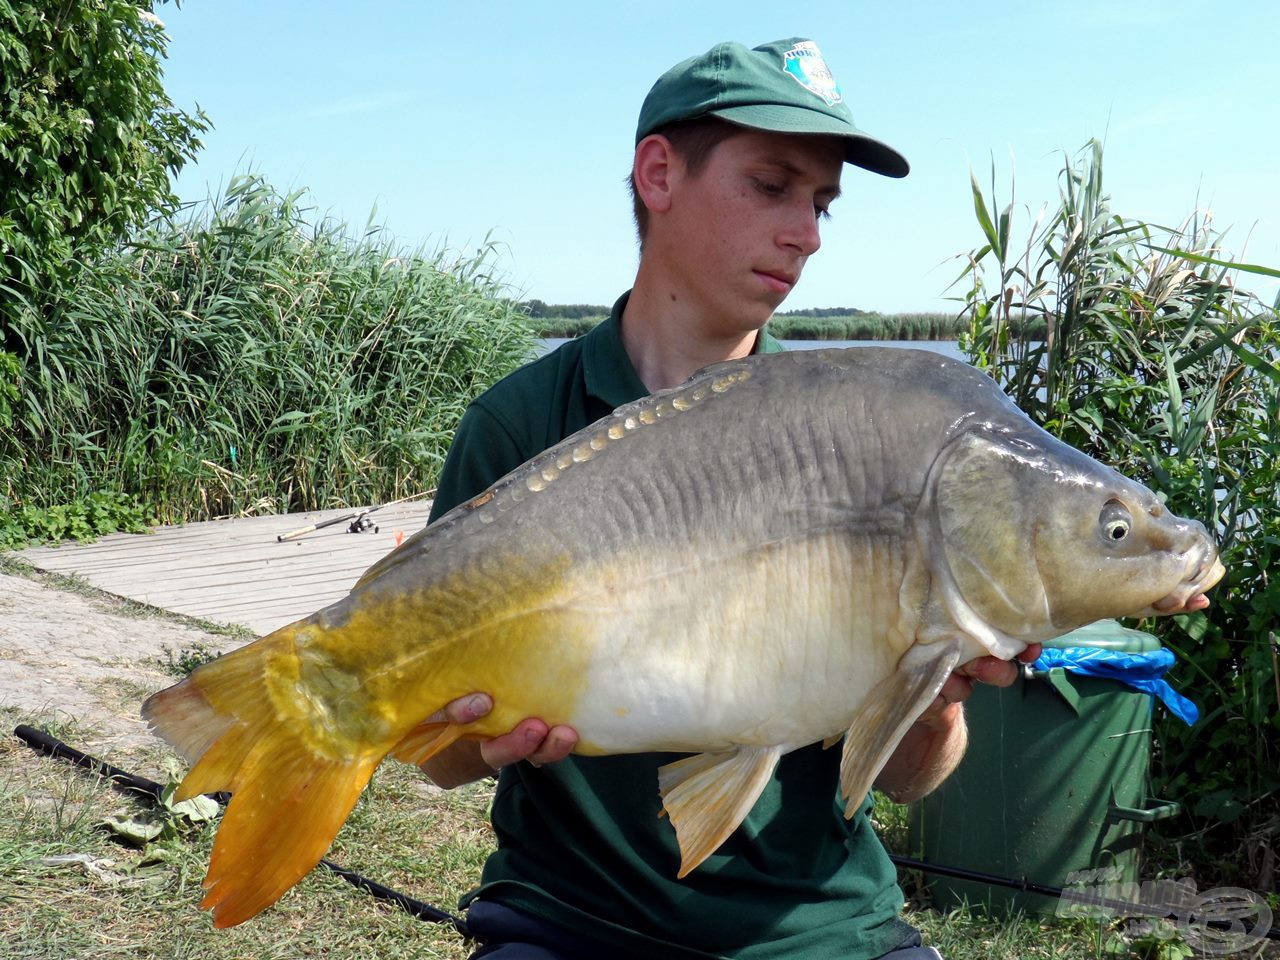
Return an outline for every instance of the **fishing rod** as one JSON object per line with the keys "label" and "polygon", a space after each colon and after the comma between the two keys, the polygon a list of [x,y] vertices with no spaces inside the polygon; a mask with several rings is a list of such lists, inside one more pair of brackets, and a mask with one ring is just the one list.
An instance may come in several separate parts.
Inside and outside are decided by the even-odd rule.
{"label": "fishing rod", "polygon": [[432,489],[378,505],[369,507],[340,516],[321,521],[278,535],[277,542],[284,542],[324,528],[344,523],[349,523],[348,532],[357,533],[371,528],[375,534],[378,530],[377,526],[368,520],[369,515],[388,507],[435,495],[436,490]]}
{"label": "fishing rod", "polygon": [[[1016,879],[890,854],[889,859],[898,867],[1056,898],[1066,897],[1070,902],[1106,908],[1122,916],[1153,917],[1153,910],[1165,909],[1163,919],[1181,919],[1183,913],[1168,905],[1144,905],[1033,882],[1026,878]],[[132,774],[73,748],[44,731],[25,725],[18,725],[13,734],[42,754],[68,761],[106,777],[119,789],[159,804],[164,788],[156,782]],[[320,864],[346,881],[380,899],[394,903],[418,919],[451,925],[466,938],[470,936],[465,920],[350,871],[326,859],[321,859]],[[1211,929],[1239,932],[1232,920],[1205,917],[1196,920]],[[1266,939],[1280,940],[1280,928],[1272,927],[1263,933]],[[229,800],[230,794],[221,792],[207,795],[222,805]]]}

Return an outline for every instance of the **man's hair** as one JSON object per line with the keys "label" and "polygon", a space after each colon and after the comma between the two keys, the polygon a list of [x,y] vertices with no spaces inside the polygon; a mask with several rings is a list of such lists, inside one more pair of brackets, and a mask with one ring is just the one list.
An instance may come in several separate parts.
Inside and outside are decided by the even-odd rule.
{"label": "man's hair", "polygon": [[[745,128],[712,116],[703,116],[670,124],[653,131],[669,140],[675,153],[681,158],[689,175],[697,176],[706,165],[714,148],[726,139],[743,132]],[[637,193],[633,173],[628,175],[627,181],[631,193],[634,217],[640,246],[643,251],[648,228],[648,210]]]}

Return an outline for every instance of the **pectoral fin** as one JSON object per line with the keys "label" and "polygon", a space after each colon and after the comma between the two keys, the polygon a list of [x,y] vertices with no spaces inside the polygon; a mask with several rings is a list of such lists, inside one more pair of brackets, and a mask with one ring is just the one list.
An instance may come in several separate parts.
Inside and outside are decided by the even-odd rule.
{"label": "pectoral fin", "polygon": [[902,657],[895,672],[873,690],[861,707],[846,735],[841,765],[841,791],[846,803],[845,817],[852,817],[878,775],[910,726],[930,704],[959,661],[960,647],[958,640],[952,642],[913,646]]}
{"label": "pectoral fin", "polygon": [[669,815],[676,832],[682,859],[678,877],[683,878],[707,858],[743,820],[762,792],[783,752],[780,746],[741,746],[732,753],[700,754],[665,765],[659,769],[659,785],[665,813]]}

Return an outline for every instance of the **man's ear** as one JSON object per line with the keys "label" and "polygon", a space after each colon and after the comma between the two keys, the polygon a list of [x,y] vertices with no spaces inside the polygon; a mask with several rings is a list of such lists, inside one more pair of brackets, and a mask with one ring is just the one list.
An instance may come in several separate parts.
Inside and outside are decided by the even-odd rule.
{"label": "man's ear", "polygon": [[668,139],[658,133],[645,138],[637,145],[633,161],[633,179],[637,195],[651,213],[663,213],[670,209],[672,182],[681,166],[681,162]]}

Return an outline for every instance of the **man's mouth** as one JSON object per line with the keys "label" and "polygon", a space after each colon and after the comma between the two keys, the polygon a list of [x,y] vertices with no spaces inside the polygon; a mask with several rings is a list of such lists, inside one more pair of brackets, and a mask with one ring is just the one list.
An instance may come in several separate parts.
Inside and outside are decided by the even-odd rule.
{"label": "man's mouth", "polygon": [[762,279],[767,287],[777,293],[788,293],[793,288],[798,277],[793,274],[756,269],[753,272]]}

